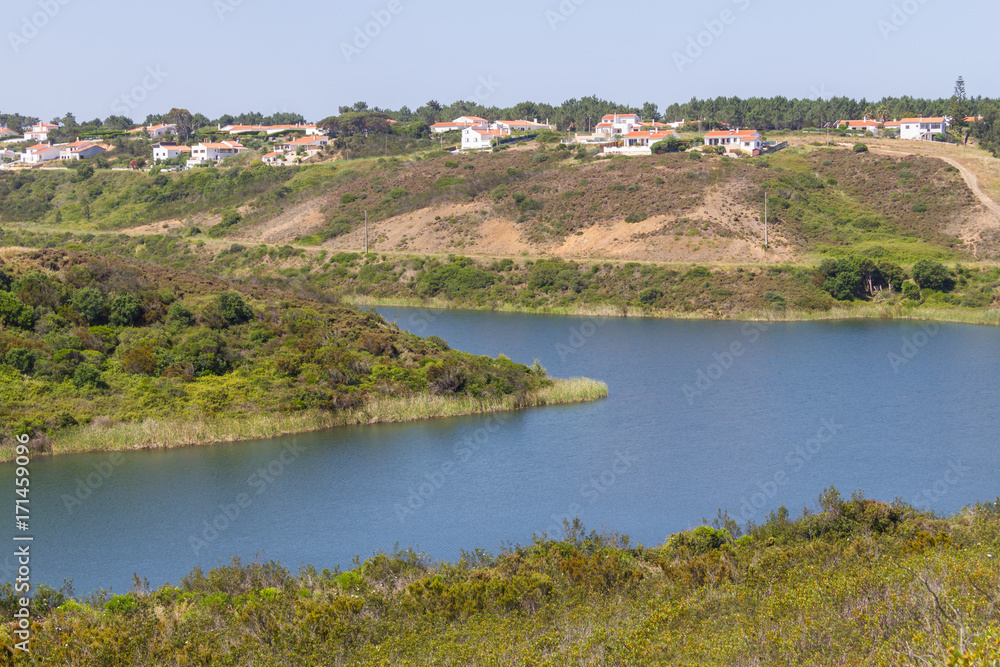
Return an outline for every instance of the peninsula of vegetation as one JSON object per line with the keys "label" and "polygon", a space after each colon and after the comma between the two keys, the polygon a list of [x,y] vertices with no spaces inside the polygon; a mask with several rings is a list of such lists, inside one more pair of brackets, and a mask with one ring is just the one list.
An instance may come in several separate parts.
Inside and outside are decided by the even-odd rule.
{"label": "peninsula of vegetation", "polygon": [[506,358],[480,357],[452,350],[438,337],[423,339],[400,330],[372,311],[364,312],[310,295],[218,279],[63,250],[22,251],[6,249],[0,269],[0,377],[4,458],[11,459],[15,435],[29,434],[36,450],[55,453],[168,447],[267,437],[340,425],[411,420],[597,399],[608,393],[605,384],[585,379],[552,380],[538,363],[530,368]]}

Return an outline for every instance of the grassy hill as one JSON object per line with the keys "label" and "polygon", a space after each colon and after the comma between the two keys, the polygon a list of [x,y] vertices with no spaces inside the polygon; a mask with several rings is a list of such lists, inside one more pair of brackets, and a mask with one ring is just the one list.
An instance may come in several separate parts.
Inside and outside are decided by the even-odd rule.
{"label": "grassy hill", "polygon": [[[233,563],[206,572],[196,569],[179,583],[152,590],[138,577],[135,591],[125,595],[98,594],[79,601],[44,586],[34,595],[32,653],[18,664],[107,665],[275,664],[442,665],[446,664],[747,666],[754,665],[914,665],[983,666],[1000,664],[1000,501],[980,504],[945,519],[909,507],[853,497],[847,501],[831,488],[820,499],[820,507],[793,520],[782,507],[762,525],[740,528],[723,512],[715,523],[673,535],[659,546],[633,545],[625,535],[587,533],[579,523],[568,524],[564,540],[539,535],[531,545],[492,554],[477,548],[454,563],[435,563],[412,551],[376,554],[346,571],[301,567],[296,575],[275,563]],[[17,606],[9,583],[0,590],[0,608],[8,622]],[[7,629],[0,630],[0,643],[10,656],[14,639]]]}

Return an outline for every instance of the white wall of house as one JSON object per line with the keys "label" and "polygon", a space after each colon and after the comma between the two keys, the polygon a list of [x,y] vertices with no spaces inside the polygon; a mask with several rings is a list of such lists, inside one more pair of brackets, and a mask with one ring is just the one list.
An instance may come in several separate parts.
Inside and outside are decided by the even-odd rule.
{"label": "white wall of house", "polygon": [[948,127],[947,120],[943,118],[918,118],[916,119],[903,119],[900,126],[900,138],[914,140],[930,140],[934,134],[942,134]]}
{"label": "white wall of house", "polygon": [[462,131],[462,150],[476,150],[490,147],[492,140],[501,136],[496,130],[492,131],[479,128],[468,127]]}
{"label": "white wall of house", "polygon": [[71,147],[67,146],[60,149],[59,160],[75,160],[86,159],[105,152],[104,148],[95,144],[90,144],[82,147]]}
{"label": "white wall of house", "polygon": [[188,147],[184,147],[176,145],[170,145],[166,146],[162,145],[153,146],[153,161],[156,162],[175,158],[185,154],[189,154],[191,150],[184,150]]}
{"label": "white wall of house", "polygon": [[21,162],[29,164],[35,164],[58,159],[60,154],[60,148],[57,146],[49,146],[40,148],[30,148],[21,154]]}

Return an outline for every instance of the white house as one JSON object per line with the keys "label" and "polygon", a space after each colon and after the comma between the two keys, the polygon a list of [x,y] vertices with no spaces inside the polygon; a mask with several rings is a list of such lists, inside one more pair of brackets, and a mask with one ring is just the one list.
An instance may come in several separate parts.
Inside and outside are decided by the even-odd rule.
{"label": "white house", "polygon": [[44,141],[48,141],[48,134],[52,131],[58,129],[59,125],[48,123],[39,123],[32,126],[24,135],[24,140]]}
{"label": "white house", "polygon": [[179,157],[185,154],[191,154],[191,147],[179,145],[169,142],[159,142],[153,146],[152,156],[154,163]]}
{"label": "white house", "polygon": [[99,154],[105,152],[105,148],[98,144],[93,143],[89,141],[77,141],[72,143],[60,145],[59,160],[76,160],[89,158]]}
{"label": "white house", "polygon": [[308,152],[313,153],[317,152],[327,145],[329,140],[327,136],[305,136],[293,140],[282,143],[278,145],[279,150],[284,151],[294,151],[301,147]]}
{"label": "white house", "polygon": [[272,125],[242,125],[232,124],[225,126],[217,126],[219,131],[227,132],[231,135],[239,134],[252,133],[256,134],[263,133],[267,136],[289,132],[297,131],[301,131],[308,135],[319,135],[320,131],[315,124],[310,125],[298,123],[296,124]]}
{"label": "white house", "polygon": [[262,156],[262,162],[271,166],[277,166],[282,165],[285,155],[282,151],[273,151]]}
{"label": "white house", "polygon": [[8,139],[14,137],[18,137],[22,135],[12,130],[7,127],[0,127],[0,139]]}
{"label": "white house", "polygon": [[663,124],[674,129],[680,128],[682,126],[686,123],[685,119],[680,120],[682,121],[676,121]]}
{"label": "white house", "polygon": [[760,150],[763,146],[762,136],[755,130],[720,130],[708,132],[704,136],[704,146],[723,146],[728,153],[738,150],[746,151],[752,154],[756,150]]}
{"label": "white house", "polygon": [[478,127],[466,127],[462,132],[462,150],[473,150],[489,148],[493,140],[510,134],[500,129],[486,129]]}
{"label": "white house", "polygon": [[240,153],[247,150],[244,146],[235,141],[228,140],[216,143],[200,143],[191,148],[191,158],[187,160],[187,166],[195,166],[211,162],[219,162],[226,158]]}
{"label": "white house", "polygon": [[450,122],[433,123],[430,127],[432,133],[440,133],[457,130],[463,130],[467,128],[472,128],[489,129],[489,123],[486,119],[475,116],[461,116]]}
{"label": "white house", "polygon": [[60,147],[47,143],[43,144],[38,144],[28,147],[21,155],[21,162],[29,164],[35,164],[58,159],[60,155]]}
{"label": "white house", "polygon": [[157,125],[146,126],[145,130],[150,137],[155,138],[168,134],[177,134],[177,128],[176,124],[159,124]]}
{"label": "white house", "polygon": [[552,126],[539,123],[537,119],[531,121],[523,120],[498,120],[490,125],[490,129],[499,129],[507,132],[516,131],[534,131],[546,129],[552,129]]}
{"label": "white house", "polygon": [[671,137],[679,138],[677,132],[671,129],[658,131],[640,130],[635,130],[621,137],[620,145],[603,147],[601,153],[606,154],[611,154],[639,156],[652,154],[652,146],[656,143]]}
{"label": "white house", "polygon": [[865,118],[861,120],[839,120],[836,124],[837,127],[845,126],[849,130],[869,132],[875,135],[880,134],[880,124],[875,120]]}
{"label": "white house", "polygon": [[919,140],[931,140],[933,135],[942,133],[946,131],[949,123],[947,117],[920,117],[916,118],[905,118],[900,120],[900,138],[904,139]]}
{"label": "white house", "polygon": [[594,133],[606,135],[610,136],[615,135],[624,135],[629,133],[636,127],[641,126],[641,121],[638,115],[634,114],[608,114],[603,117],[600,123],[595,126]]}
{"label": "white house", "polygon": [[11,150],[5,148],[0,150],[0,163],[9,161],[13,161],[18,159],[18,154]]}

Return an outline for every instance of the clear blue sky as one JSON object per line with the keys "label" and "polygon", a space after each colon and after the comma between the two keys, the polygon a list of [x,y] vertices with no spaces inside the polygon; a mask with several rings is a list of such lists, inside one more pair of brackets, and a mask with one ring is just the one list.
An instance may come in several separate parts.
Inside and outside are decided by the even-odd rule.
{"label": "clear blue sky", "polygon": [[[877,97],[902,95],[947,98],[958,75],[965,76],[968,95],[1000,96],[997,43],[1000,3],[995,0],[842,0],[833,4],[783,0],[711,0],[707,2],[612,2],[604,0],[509,0],[505,3],[417,2],[410,0],[364,0],[348,3],[319,0],[173,0],[165,2],[110,0],[4,0],[2,24],[5,75],[0,94],[0,112],[18,112],[48,119],[71,110],[80,121],[122,112],[138,121],[177,106],[215,118],[223,113],[295,111],[314,121],[360,99],[379,107],[419,106],[432,98],[446,104],[461,98],[503,107],[525,100],[554,103],[591,94],[634,106],[650,100],[661,107],[696,96]],[[375,36],[355,39],[366,27]]]}

